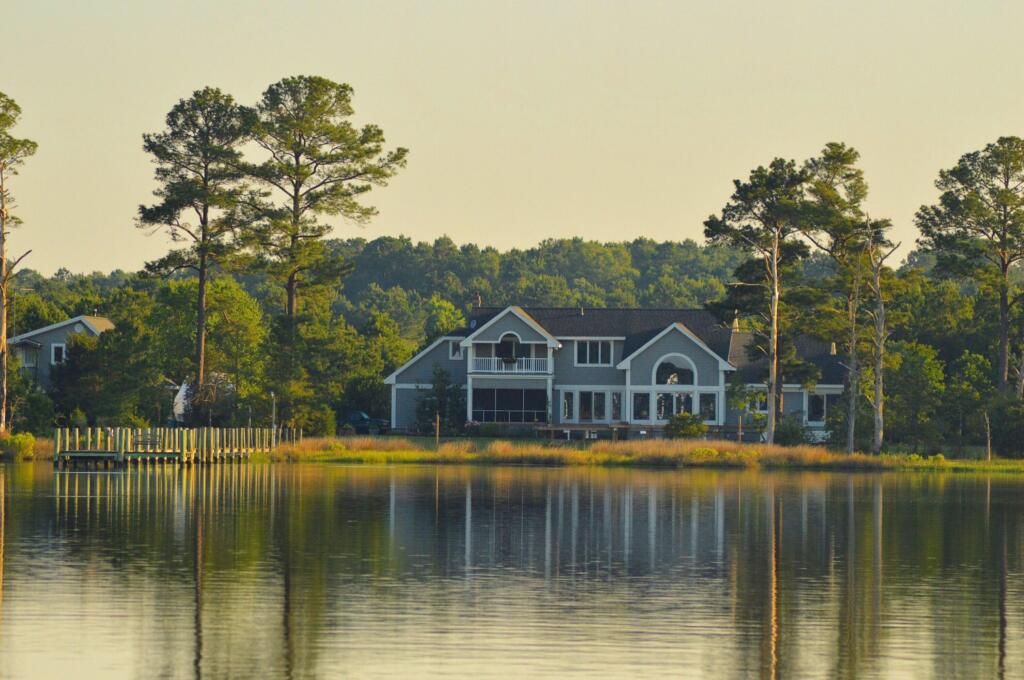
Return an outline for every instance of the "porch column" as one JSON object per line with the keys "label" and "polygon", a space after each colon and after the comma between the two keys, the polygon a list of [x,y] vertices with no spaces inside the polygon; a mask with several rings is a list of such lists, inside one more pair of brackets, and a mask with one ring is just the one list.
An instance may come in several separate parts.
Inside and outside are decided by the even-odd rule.
{"label": "porch column", "polygon": [[632,396],[630,380],[631,373],[631,369],[627,368],[625,372],[626,373],[624,398],[625,402],[623,405],[623,412],[626,423],[632,423],[633,418],[632,413]]}
{"label": "porch column", "polygon": [[466,418],[467,422],[472,420],[473,404],[473,398],[472,375],[467,375],[467,387],[466,404],[467,412]]}
{"label": "porch column", "polygon": [[[553,381],[552,377],[548,377],[546,382],[547,404],[547,423],[549,426],[553,424],[553,405],[552,401],[553,397]],[[550,349],[549,354],[550,356]]]}
{"label": "porch column", "polygon": [[397,386],[394,384],[391,385],[391,429],[393,430],[397,429],[397,410],[398,406],[397,395]]}

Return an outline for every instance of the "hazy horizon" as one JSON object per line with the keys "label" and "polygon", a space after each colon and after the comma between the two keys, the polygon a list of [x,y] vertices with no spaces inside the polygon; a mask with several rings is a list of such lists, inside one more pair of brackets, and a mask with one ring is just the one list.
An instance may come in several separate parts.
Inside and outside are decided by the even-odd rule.
{"label": "hazy horizon", "polygon": [[148,236],[133,226],[138,204],[151,202],[152,166],[141,148],[141,134],[161,130],[167,109],[199,87],[216,85],[248,104],[269,84],[287,75],[318,74],[354,86],[357,123],[377,122],[391,145],[410,148],[409,164],[390,185],[369,194],[381,214],[364,229],[337,221],[334,237],[406,236],[427,241],[446,234],[458,243],[527,248],[545,238],[702,240],[702,221],[728,199],[732,181],[776,156],[803,160],[832,140],[858,148],[871,190],[867,205],[873,216],[892,218],[905,254],[914,241],[913,213],[937,197],[933,185],[938,170],[1003,135],[1023,134],[1024,95],[1001,76],[1024,54],[1014,29],[1024,17],[1021,5],[993,2],[941,6],[918,0],[898,4],[783,1],[769,6],[747,2],[652,2],[330,3],[181,2],[136,4],[99,0],[86,5],[45,1],[17,4],[6,11],[8,68],[0,89],[21,104],[24,119],[13,133],[36,140],[41,147],[12,184],[25,225],[12,235],[11,253],[34,250],[25,265],[41,272],[135,270],[170,247],[164,235]]}

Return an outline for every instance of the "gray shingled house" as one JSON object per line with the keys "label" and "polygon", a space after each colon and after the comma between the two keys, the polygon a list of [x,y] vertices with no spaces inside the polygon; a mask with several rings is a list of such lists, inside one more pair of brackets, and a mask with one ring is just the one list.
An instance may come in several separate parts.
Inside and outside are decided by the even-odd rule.
{"label": "gray shingled house", "polygon": [[[725,388],[734,375],[754,388],[763,387],[766,361],[748,351],[754,337],[722,323],[706,310],[573,308],[528,308],[510,306],[502,308],[478,308],[471,314],[467,327],[434,341],[384,380],[391,388],[391,422],[394,430],[414,430],[417,399],[430,387],[435,366],[443,367],[466,391],[466,417],[470,422],[524,423],[600,431],[614,425],[636,431],[657,432],[673,414],[682,411],[699,414],[710,427],[727,428],[736,424],[738,414],[727,409]],[[783,381],[783,415],[798,415],[809,429],[823,432],[828,414],[843,391],[843,368],[830,345],[802,337],[796,348],[800,357],[818,366],[820,382],[811,388]]]}
{"label": "gray shingled house", "polygon": [[102,316],[81,315],[57,323],[14,336],[8,339],[8,347],[17,356],[22,371],[29,375],[41,388],[48,388],[51,383],[51,374],[57,365],[65,361],[68,339],[74,333],[84,333],[94,337],[114,328],[114,323]]}

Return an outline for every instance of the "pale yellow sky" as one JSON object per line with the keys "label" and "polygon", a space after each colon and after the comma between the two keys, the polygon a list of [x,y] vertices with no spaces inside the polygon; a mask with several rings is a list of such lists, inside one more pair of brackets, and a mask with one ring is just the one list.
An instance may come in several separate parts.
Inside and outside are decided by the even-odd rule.
{"label": "pale yellow sky", "polygon": [[1024,2],[938,2],[924,0],[615,2],[600,0],[394,2],[190,0],[176,2],[13,0],[3,8],[4,44],[0,89],[17,100],[25,112],[20,134],[38,140],[41,151],[26,166],[15,187],[25,225],[14,237],[13,251],[35,250],[26,264],[41,271],[133,269],[166,250],[167,241],[133,229],[136,206],[151,199],[152,169],[141,149],[141,133],[160,129],[167,109],[199,87],[213,84],[251,103],[266,85],[286,75],[317,74],[353,85],[358,120],[381,124],[391,144],[410,147],[409,167],[389,186],[371,194],[381,215],[365,228],[338,223],[337,237],[405,234],[423,240],[440,236],[502,247],[527,246],[547,237],[580,236],[597,240],[701,238],[703,218],[722,207],[734,179],[776,155],[804,159],[829,141],[842,140],[860,149],[871,187],[870,210],[895,220],[898,238],[912,244],[914,210],[934,198],[933,177],[962,154],[1006,134],[1024,135],[1024,91],[1017,76],[1024,59]]}

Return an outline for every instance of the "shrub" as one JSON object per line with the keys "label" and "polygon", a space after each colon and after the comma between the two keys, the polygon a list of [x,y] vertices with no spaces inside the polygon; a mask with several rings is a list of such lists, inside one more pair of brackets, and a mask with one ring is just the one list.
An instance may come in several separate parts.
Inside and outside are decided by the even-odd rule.
{"label": "shrub", "polygon": [[10,457],[16,460],[25,460],[33,458],[35,451],[35,438],[31,433],[23,432],[25,433],[11,434],[0,438],[0,449],[6,457]]}
{"label": "shrub", "polygon": [[665,427],[664,433],[667,438],[674,439],[693,439],[703,437],[707,432],[708,428],[699,415],[682,412],[671,417]]}
{"label": "shrub", "polygon": [[774,443],[783,446],[795,446],[809,443],[809,438],[806,430],[799,415],[793,415],[780,419],[776,425]]}
{"label": "shrub", "polygon": [[1000,455],[1007,457],[1019,458],[1024,457],[1024,402],[1009,398],[999,398],[992,404],[990,412],[991,432],[993,448]]}
{"label": "shrub", "polygon": [[333,409],[327,405],[320,408],[311,410],[305,415],[302,425],[305,434],[312,436],[333,436],[336,431],[336,415]]}

